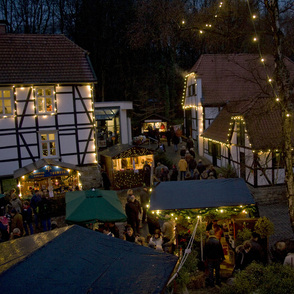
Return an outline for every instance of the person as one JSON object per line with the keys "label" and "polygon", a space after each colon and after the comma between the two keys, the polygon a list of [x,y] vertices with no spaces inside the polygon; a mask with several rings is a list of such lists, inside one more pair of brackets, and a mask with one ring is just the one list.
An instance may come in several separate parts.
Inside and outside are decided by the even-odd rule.
{"label": "person", "polygon": [[191,174],[192,179],[194,176],[194,171],[196,168],[197,164],[195,159],[194,158],[190,158],[189,162],[188,163],[188,168]]}
{"label": "person", "polygon": [[108,227],[110,231],[114,236],[114,237],[119,238],[120,236],[119,229],[115,224],[115,222],[107,222],[109,223],[104,224]]}
{"label": "person", "polygon": [[[208,168],[207,172],[209,176],[213,176],[215,180],[216,178],[217,180],[217,173],[213,165],[210,165],[209,170]],[[212,175],[209,174],[212,173]]]}
{"label": "person", "polygon": [[163,253],[163,246],[162,248],[163,242],[163,238],[162,238],[160,229],[156,229],[153,235],[150,239],[148,245],[148,246],[157,250],[158,251],[162,251]]}
{"label": "person", "polygon": [[168,146],[170,146],[172,134],[171,135],[171,131],[169,127],[166,133],[166,135]]}
{"label": "person", "polygon": [[193,157],[188,150],[187,150],[185,154],[185,159],[187,162],[188,165],[190,161],[190,160],[194,158]]}
{"label": "person", "polygon": [[23,224],[25,231],[25,232],[28,237],[29,233],[29,229],[31,235],[35,233],[34,232],[32,224],[32,210],[29,205],[29,202],[27,201],[25,201],[23,205],[22,213],[23,219]]}
{"label": "person", "polygon": [[207,179],[216,179],[213,174],[213,172],[209,172]]}
{"label": "person", "polygon": [[15,228],[18,228],[22,237],[24,229],[23,224],[23,218],[21,214],[13,208],[12,208],[10,212],[11,218],[11,231],[12,233]]}
{"label": "person", "polygon": [[293,252],[289,252],[285,258],[283,264],[283,265],[287,266],[285,265],[292,267],[290,268],[294,268],[294,254]]}
{"label": "person", "polygon": [[181,157],[185,157],[186,153],[186,149],[185,146],[182,146],[180,151],[180,155]]}
{"label": "person", "polygon": [[102,177],[103,186],[105,190],[110,190],[110,188],[111,184],[107,174],[104,168],[103,167],[101,175]]}
{"label": "person", "polygon": [[145,184],[142,189],[140,191],[140,201],[143,213],[142,216],[142,223],[145,223],[147,220],[147,206],[150,200],[150,196],[148,190],[148,189]]}
{"label": "person", "polygon": [[214,230],[216,238],[220,241],[222,236],[223,236],[223,231],[220,225],[216,223],[212,225],[212,229]]}
{"label": "person", "polygon": [[12,234],[11,239],[17,239],[22,237],[22,236],[21,232],[19,228],[14,228]]}
{"label": "person", "polygon": [[190,171],[187,171],[184,179],[185,181],[188,180],[192,180],[193,179],[191,175]]}
{"label": "person", "polygon": [[200,175],[204,172],[206,168],[205,167],[203,164],[201,158],[200,160],[199,158],[198,163],[196,167],[199,172]]}
{"label": "person", "polygon": [[38,191],[34,193],[30,201],[30,206],[33,210],[34,216],[35,228],[36,230],[39,226],[39,218],[37,209],[38,205],[38,204],[41,200],[41,196],[42,192]]}
{"label": "person", "polygon": [[251,245],[249,241],[245,241],[242,245],[237,246],[235,250],[235,264],[234,266],[233,273],[235,273],[245,269],[250,263],[251,261],[249,256],[250,248],[251,250]]}
{"label": "person", "polygon": [[175,164],[173,164],[171,173],[170,177],[170,181],[177,181],[178,179],[178,170]]}
{"label": "person", "polygon": [[38,211],[42,226],[44,232],[47,231],[51,230],[51,201],[45,196],[47,196],[46,192],[43,192],[41,200],[38,204]]}
{"label": "person", "polygon": [[160,178],[161,182],[169,181],[168,180],[169,171],[168,167],[167,167],[163,165],[162,164]]}
{"label": "person", "polygon": [[135,243],[136,241],[136,236],[133,229],[131,225],[128,224],[125,229],[124,236],[124,240],[126,240],[126,241]]}
{"label": "person", "polygon": [[189,136],[186,143],[186,149],[189,150],[194,147],[194,145],[193,140],[191,136]]}
{"label": "person", "polygon": [[114,237],[114,234],[112,233],[107,225],[104,225],[103,230],[103,234],[105,234],[109,236]]}
{"label": "person", "polygon": [[175,152],[177,153],[178,149],[178,145],[180,141],[179,137],[174,133],[172,137],[172,144],[173,142]]}
{"label": "person", "polygon": [[192,148],[190,148],[189,151],[193,158],[195,159],[196,154],[195,153],[194,149]]}
{"label": "person", "polygon": [[[204,259],[206,260],[208,268],[209,274],[209,286],[214,287],[215,283],[219,286],[221,282],[220,277],[220,264],[224,259],[224,255],[221,243],[219,241],[216,237],[214,231],[215,230],[210,230],[209,233],[208,241],[206,243],[204,247]],[[214,270],[215,272],[215,278],[214,275]]]}
{"label": "person", "polygon": [[161,174],[161,170],[162,166],[160,162],[158,162],[156,167],[155,170],[155,178],[158,180],[156,181],[160,181]]}
{"label": "person", "polygon": [[163,248],[165,252],[172,253],[174,249],[173,246],[175,238],[175,224],[173,220],[171,219],[169,215],[165,215],[165,220],[162,226],[162,230],[161,231],[163,235]]}
{"label": "person", "polygon": [[8,219],[5,215],[1,215],[3,216],[0,216],[0,242],[8,241],[10,237],[9,232],[9,226]]}
{"label": "person", "polygon": [[128,199],[128,200],[125,206],[125,210],[127,217],[127,223],[133,228],[134,232],[140,233],[140,226],[139,213],[141,212],[138,205],[135,201],[136,200],[134,195],[131,195]]}
{"label": "person", "polygon": [[13,208],[19,213],[21,213],[22,209],[22,204],[21,200],[17,197],[16,193],[12,193],[11,195],[11,199],[10,201],[12,208]]}
{"label": "person", "polygon": [[145,161],[145,163],[143,167],[143,180],[144,184],[148,187],[150,186],[151,168],[147,161]]}
{"label": "person", "polygon": [[186,173],[188,165],[184,157],[181,157],[181,158],[178,163],[178,165],[180,173],[180,180],[184,180]]}
{"label": "person", "polygon": [[258,233],[254,232],[252,232],[252,235],[250,240],[249,241],[251,245],[250,255],[251,261],[262,262],[263,264],[267,263],[265,261],[265,255],[261,245],[259,244],[260,236]]}

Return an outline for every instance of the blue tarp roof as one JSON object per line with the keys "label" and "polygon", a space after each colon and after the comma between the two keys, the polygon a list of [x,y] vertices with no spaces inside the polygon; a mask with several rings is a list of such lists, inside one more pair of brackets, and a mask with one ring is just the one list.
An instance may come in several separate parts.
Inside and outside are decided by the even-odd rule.
{"label": "blue tarp roof", "polygon": [[[49,232],[22,238],[6,242],[0,244],[1,260],[0,269],[6,264],[11,262],[13,258],[20,258],[24,255],[25,259],[13,265],[0,275],[0,293],[10,294],[21,293],[37,294],[88,293],[161,293],[167,282],[177,262],[177,256],[158,252],[153,249],[108,236],[79,226],[75,225],[66,229],[62,228]],[[28,255],[28,248],[24,249],[24,243],[39,237],[40,244],[32,245],[32,253]],[[52,237],[53,232],[58,236],[52,238],[46,239],[47,233]],[[9,254],[13,249],[14,255]],[[61,230],[59,236],[57,230]],[[8,257],[5,258],[5,252]]]}
{"label": "blue tarp roof", "polygon": [[153,210],[182,209],[187,209],[206,208],[226,206],[233,206],[254,204],[254,200],[244,180],[239,178],[231,178],[227,179],[199,180],[162,182],[153,190],[150,201],[150,209]]}

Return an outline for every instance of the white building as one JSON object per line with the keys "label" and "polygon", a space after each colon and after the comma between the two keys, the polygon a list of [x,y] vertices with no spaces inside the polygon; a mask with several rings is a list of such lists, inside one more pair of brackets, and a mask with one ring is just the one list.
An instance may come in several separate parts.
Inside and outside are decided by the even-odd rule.
{"label": "white building", "polygon": [[0,177],[1,191],[5,192],[11,183],[15,171],[42,159],[48,159],[67,163],[78,166],[97,166],[97,161],[95,138],[95,127],[93,89],[96,78],[91,66],[87,52],[62,35],[5,34],[5,25],[1,24],[0,29],[0,128]]}
{"label": "white building", "polygon": [[[224,167],[229,164],[234,166],[239,176],[245,179],[247,183],[255,187],[262,186],[267,186],[284,183],[284,168],[281,160],[282,142],[282,129],[279,105],[275,95],[273,77],[273,58],[268,56],[261,59],[258,55],[244,54],[217,54],[213,55],[207,54],[201,56],[186,77],[184,89],[183,101],[185,133],[187,136],[191,135],[195,142],[200,156],[204,156],[211,161],[214,166]],[[294,63],[285,57],[285,62],[293,81],[294,73]]]}

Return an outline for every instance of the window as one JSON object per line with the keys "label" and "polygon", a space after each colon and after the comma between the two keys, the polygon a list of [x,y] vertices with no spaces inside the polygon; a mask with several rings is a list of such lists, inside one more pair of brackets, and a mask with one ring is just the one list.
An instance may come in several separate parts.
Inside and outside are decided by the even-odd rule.
{"label": "window", "polygon": [[238,120],[237,123],[237,145],[241,146],[245,146],[245,124],[243,120]]}
{"label": "window", "polygon": [[7,115],[12,115],[13,113],[13,93],[12,89],[0,89],[0,115],[4,116]]}
{"label": "window", "polygon": [[283,168],[284,166],[283,154],[280,152],[273,152],[272,162],[273,166],[273,167],[278,168]]}
{"label": "window", "polygon": [[57,132],[51,131],[43,131],[45,132],[40,132],[40,136],[41,140],[40,139],[41,152],[41,156],[42,158],[46,157],[54,157],[54,158],[58,157],[58,149],[57,136]]}
{"label": "window", "polygon": [[52,113],[55,112],[54,105],[54,92],[53,87],[44,87],[40,88],[37,88],[36,91],[36,99],[37,109],[37,113],[42,114]]}
{"label": "window", "polygon": [[195,84],[191,84],[193,85],[188,86],[188,96],[194,96],[196,92],[195,91]]}
{"label": "window", "polygon": [[208,154],[212,156],[215,156],[217,158],[221,158],[221,144],[219,143],[214,143],[210,141],[208,141]]}

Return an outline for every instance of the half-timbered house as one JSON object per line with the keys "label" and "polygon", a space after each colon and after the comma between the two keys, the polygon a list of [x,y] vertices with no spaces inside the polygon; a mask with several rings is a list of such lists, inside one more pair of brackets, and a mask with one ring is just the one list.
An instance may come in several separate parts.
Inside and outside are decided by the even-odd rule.
{"label": "half-timbered house", "polygon": [[0,169],[1,189],[4,193],[15,171],[42,159],[48,159],[83,167],[87,166],[96,168],[97,164],[97,158],[95,142],[95,128],[93,88],[96,78],[91,66],[88,53],[63,35],[9,34],[5,33],[5,26],[1,23],[0,28],[0,160]]}
{"label": "half-timbered house", "polygon": [[[211,55],[207,54],[201,56],[186,77],[183,101],[185,133],[192,136],[195,141],[199,155],[209,159],[214,166],[224,167],[229,164],[234,166],[239,176],[244,178],[246,182],[255,187],[272,185],[284,183],[284,171],[283,164],[280,158],[282,146],[282,127],[278,107],[278,99],[275,95],[273,83],[273,58],[267,57],[261,58],[257,55],[245,54],[228,55],[220,54]],[[293,80],[294,74],[294,63],[285,57],[285,62]]]}

